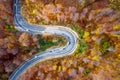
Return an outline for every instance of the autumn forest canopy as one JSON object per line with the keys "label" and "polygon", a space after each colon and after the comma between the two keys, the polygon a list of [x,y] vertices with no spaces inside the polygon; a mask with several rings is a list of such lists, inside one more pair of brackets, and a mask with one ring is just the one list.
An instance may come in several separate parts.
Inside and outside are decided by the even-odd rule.
{"label": "autumn forest canopy", "polygon": [[[19,0],[21,5],[21,13],[23,17],[29,24],[36,25],[57,25],[64,26],[70,28],[75,31],[78,35],[78,41],[77,48],[73,54],[69,56],[65,56],[65,57],[46,60],[38,63],[33,66],[25,71],[24,73],[19,76],[18,80],[120,80],[120,24],[120,0]],[[14,71],[22,62],[26,61],[32,56],[38,53],[38,52],[42,52],[46,50],[51,48],[64,46],[66,44],[66,40],[64,37],[55,35],[47,34],[43,34],[39,35],[31,34],[26,32],[22,32],[16,29],[13,23],[14,23],[13,16],[13,0],[0,0],[0,80],[7,80]]]}

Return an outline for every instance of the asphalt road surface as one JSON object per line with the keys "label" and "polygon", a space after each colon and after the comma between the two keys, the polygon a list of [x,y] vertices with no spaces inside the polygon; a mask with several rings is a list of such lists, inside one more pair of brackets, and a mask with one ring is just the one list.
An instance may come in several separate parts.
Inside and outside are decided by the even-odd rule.
{"label": "asphalt road surface", "polygon": [[35,55],[34,55],[26,61],[21,64],[11,75],[9,78],[9,80],[17,80],[19,76],[20,75],[26,70],[35,64],[41,61],[48,59],[60,57],[66,56],[72,54],[75,50],[77,46],[77,35],[74,31],[69,28],[63,26],[49,25],[45,25],[37,26],[28,24],[21,15],[20,6],[19,0],[14,0],[14,22],[15,28],[19,30],[19,31],[26,32],[34,34],[41,34],[46,33],[55,35],[59,35],[65,37],[67,40],[67,44],[65,46],[58,48],[53,48],[37,54]]}

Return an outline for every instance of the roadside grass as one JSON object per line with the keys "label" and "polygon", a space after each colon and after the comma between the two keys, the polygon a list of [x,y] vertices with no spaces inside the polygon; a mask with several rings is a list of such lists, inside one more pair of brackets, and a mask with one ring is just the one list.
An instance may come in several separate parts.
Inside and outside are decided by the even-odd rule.
{"label": "roadside grass", "polygon": [[41,46],[40,50],[38,47],[38,50],[39,52],[44,51],[49,48],[53,46],[57,46],[58,44],[59,43],[50,41],[46,42],[42,39],[40,39],[39,44]]}
{"label": "roadside grass", "polygon": [[[38,35],[39,39],[40,39],[39,42],[40,48],[37,48],[37,51],[40,52],[44,51],[49,48],[55,46],[62,46],[65,45],[66,41],[65,43],[64,39],[62,39],[62,37],[55,36],[57,37],[57,40],[55,42],[52,40],[48,41],[50,40],[45,40],[43,37],[42,39],[40,35]],[[63,45],[61,45],[61,44],[62,44]]]}
{"label": "roadside grass", "polygon": [[78,44],[75,54],[79,55],[80,54],[84,54],[85,53],[85,49],[87,45],[83,38],[84,34],[85,34],[85,30],[80,27],[76,24],[75,23],[72,23],[67,25],[69,27],[77,33],[79,37],[78,38]]}

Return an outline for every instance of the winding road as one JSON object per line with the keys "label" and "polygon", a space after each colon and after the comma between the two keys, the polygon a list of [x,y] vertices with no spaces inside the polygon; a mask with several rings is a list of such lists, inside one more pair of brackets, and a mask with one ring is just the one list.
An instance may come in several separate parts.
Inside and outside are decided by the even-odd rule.
{"label": "winding road", "polygon": [[35,55],[34,55],[26,61],[21,64],[11,75],[9,78],[9,80],[17,80],[18,78],[24,71],[32,66],[37,63],[44,60],[54,58],[61,57],[69,55],[73,53],[77,47],[77,37],[78,37],[76,33],[72,30],[69,28],[63,26],[49,25],[45,25],[37,26],[28,24],[24,19],[21,14],[20,5],[19,0],[14,0],[14,22],[15,28],[19,30],[19,31],[26,32],[33,34],[41,34],[46,33],[55,35],[59,35],[65,37],[67,41],[67,44],[63,47],[57,48],[53,48],[37,54]]}

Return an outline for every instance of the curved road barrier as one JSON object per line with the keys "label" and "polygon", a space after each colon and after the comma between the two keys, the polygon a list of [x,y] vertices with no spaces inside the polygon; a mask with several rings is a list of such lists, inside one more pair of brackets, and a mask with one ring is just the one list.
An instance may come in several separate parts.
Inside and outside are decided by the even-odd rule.
{"label": "curved road barrier", "polygon": [[[14,22],[15,28],[19,30],[19,31],[26,32],[33,34],[41,34],[46,33],[55,35],[59,35],[65,37],[67,41],[67,44],[63,47],[57,48],[53,48],[37,54],[35,55],[34,55],[26,61],[21,64],[11,75],[9,78],[9,80],[17,80],[17,79],[24,71],[32,66],[37,63],[44,60],[49,59],[60,57],[66,56],[72,54],[75,50],[77,47],[77,37],[78,37],[76,33],[72,30],[69,28],[63,27],[63,26],[47,25],[36,26],[28,24],[21,15],[20,5],[19,0],[14,0]],[[54,26],[56,27],[53,27]]]}

